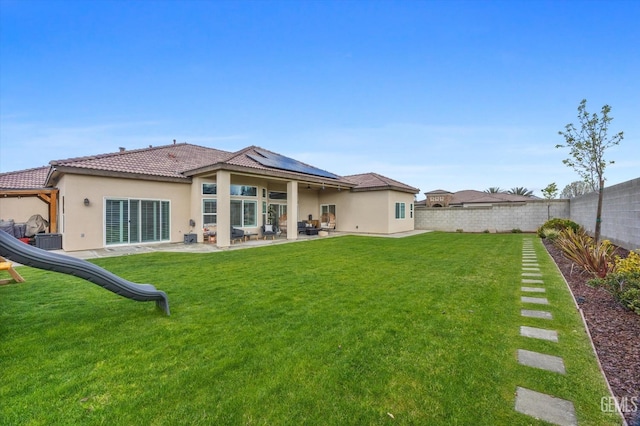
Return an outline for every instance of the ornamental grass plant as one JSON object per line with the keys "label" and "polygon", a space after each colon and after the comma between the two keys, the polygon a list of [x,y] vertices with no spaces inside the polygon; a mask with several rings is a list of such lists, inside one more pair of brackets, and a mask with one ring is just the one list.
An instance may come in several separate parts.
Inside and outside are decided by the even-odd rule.
{"label": "ornamental grass plant", "polygon": [[558,237],[554,239],[554,244],[561,249],[564,255],[578,266],[596,278],[603,278],[609,273],[614,271],[615,267],[615,257],[616,247],[607,240],[597,242],[582,228],[575,232],[572,228],[566,228],[559,233]]}
{"label": "ornamental grass plant", "polygon": [[[526,234],[429,233],[402,239],[348,236],[213,253],[156,253],[97,259],[93,262],[133,282],[150,283],[169,294],[172,316],[163,316],[152,303],[135,302],[120,297],[90,283],[71,276],[20,266],[27,283],[0,287],[0,425],[240,425],[379,425],[391,423],[409,425],[544,425],[541,421],[514,411],[515,389],[520,386],[573,401],[580,425],[615,425],[621,418],[601,410],[601,399],[609,395],[585,330],[563,278],[537,238]],[[533,240],[554,321],[521,317],[521,258],[524,239]],[[521,365],[516,361],[519,348],[563,357],[567,370],[565,376]],[[559,343],[521,337],[519,326],[550,327],[558,331]]]}

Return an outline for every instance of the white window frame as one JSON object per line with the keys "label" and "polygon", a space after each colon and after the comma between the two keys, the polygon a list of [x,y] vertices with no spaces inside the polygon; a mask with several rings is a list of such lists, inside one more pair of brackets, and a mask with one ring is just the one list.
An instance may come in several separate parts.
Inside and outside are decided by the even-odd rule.
{"label": "white window frame", "polygon": [[[170,200],[162,199],[153,199],[118,197],[104,197],[103,224],[103,241],[105,246],[168,242],[171,238],[171,204]],[[109,224],[109,207],[113,202],[122,203],[122,207],[126,208],[126,217],[121,215],[117,217],[117,221]],[[111,240],[108,236],[110,233],[108,229],[111,225],[120,228],[120,241]],[[143,208],[145,203],[153,203],[152,211],[144,211]],[[156,238],[145,238],[149,231],[153,234],[159,236]],[[136,204],[136,208],[132,211],[132,203]],[[151,216],[151,223],[149,223],[149,213]],[[121,208],[121,214],[125,212]]]}
{"label": "white window frame", "polygon": [[[202,215],[203,225],[217,225],[217,198],[203,198],[201,206],[202,208]],[[215,203],[215,212],[208,212],[205,206],[206,204],[211,202]],[[207,219],[214,219],[212,221]]]}

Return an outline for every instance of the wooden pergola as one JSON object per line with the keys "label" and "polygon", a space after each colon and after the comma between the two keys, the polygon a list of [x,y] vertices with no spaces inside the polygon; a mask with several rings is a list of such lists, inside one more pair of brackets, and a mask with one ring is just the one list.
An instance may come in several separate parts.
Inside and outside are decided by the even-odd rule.
{"label": "wooden pergola", "polygon": [[58,198],[59,190],[54,188],[41,188],[37,189],[0,189],[0,197],[5,198],[12,197],[10,198],[27,197],[37,197],[48,205],[48,213],[49,231],[52,233],[57,233],[58,229],[58,222],[57,218],[58,210]]}

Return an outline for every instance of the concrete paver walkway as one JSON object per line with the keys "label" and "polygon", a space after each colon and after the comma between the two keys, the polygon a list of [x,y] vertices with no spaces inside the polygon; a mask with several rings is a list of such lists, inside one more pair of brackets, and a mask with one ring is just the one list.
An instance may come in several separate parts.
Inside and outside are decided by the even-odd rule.
{"label": "concrete paver walkway", "polygon": [[515,410],[527,415],[544,420],[553,424],[564,426],[574,426],[578,425],[573,404],[569,401],[557,398],[549,395],[524,388],[518,387],[516,393],[516,397]]}
{"label": "concrete paver walkway", "polygon": [[[573,426],[578,425],[573,402],[522,387],[516,387],[515,411],[561,426]],[[532,239],[526,239],[523,244],[521,282],[521,291],[525,294],[545,293],[543,274],[540,271]],[[566,374],[566,369],[562,358],[554,355],[541,353],[519,348],[516,357],[519,364],[533,368],[541,369],[558,374]],[[557,330],[526,326],[520,326],[520,335],[527,338],[540,339],[556,343],[560,342]],[[521,316],[527,318],[553,320],[553,316],[550,312],[530,309],[521,309]],[[550,305],[548,298],[542,297],[521,296],[521,304]],[[535,287],[527,286],[534,283]]]}

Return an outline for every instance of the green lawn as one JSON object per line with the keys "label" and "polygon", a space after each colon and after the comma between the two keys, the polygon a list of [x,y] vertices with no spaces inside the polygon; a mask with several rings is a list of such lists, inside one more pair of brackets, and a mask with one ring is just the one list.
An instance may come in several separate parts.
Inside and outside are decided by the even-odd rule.
{"label": "green lawn", "polygon": [[[131,425],[220,424],[328,424],[516,425],[545,424],[513,410],[517,385],[574,401],[580,425],[620,424],[618,417],[601,413],[600,399],[608,394],[582,323],[560,274],[539,241],[532,235],[430,233],[402,239],[349,236],[206,254],[158,253],[99,259],[94,262],[133,282],[150,283],[169,294],[172,315],[166,318],[153,304],[130,301],[75,277],[23,267],[18,269],[28,282],[0,288],[0,424],[22,425],[81,424]],[[559,344],[519,337],[519,325],[551,328],[546,320],[521,318],[520,283],[522,246],[524,238],[534,239],[553,315],[553,328],[559,331]],[[516,359],[517,348],[563,356],[568,373],[564,376],[519,365]]]}

